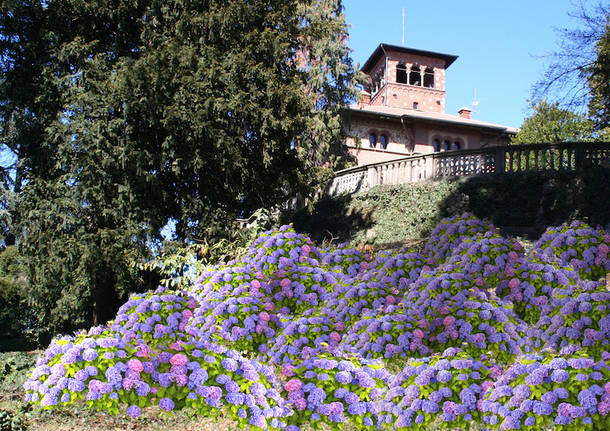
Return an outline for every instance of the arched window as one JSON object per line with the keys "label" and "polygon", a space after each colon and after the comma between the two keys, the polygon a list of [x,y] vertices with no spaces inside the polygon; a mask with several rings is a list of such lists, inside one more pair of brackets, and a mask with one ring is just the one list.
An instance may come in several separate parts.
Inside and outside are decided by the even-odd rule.
{"label": "arched window", "polygon": [[443,150],[445,151],[449,151],[451,149],[451,145],[450,141],[446,140],[443,143]]}
{"label": "arched window", "polygon": [[387,149],[387,136],[385,135],[380,135],[380,145],[383,150]]}
{"label": "arched window", "polygon": [[460,150],[461,146],[459,141],[455,141],[454,144],[454,145],[453,149],[456,150]]}
{"label": "arched window", "polygon": [[434,148],[434,152],[439,152],[440,150],[440,140],[438,139],[434,139],[433,144]]}
{"label": "arched window", "polygon": [[434,88],[434,69],[430,67],[425,68],[424,77],[424,87],[429,88]]}
{"label": "arched window", "polygon": [[371,148],[375,148],[376,146],[377,139],[376,134],[372,133],[369,136],[369,147]]}
{"label": "arched window", "polygon": [[410,85],[414,85],[421,86],[421,74],[420,67],[416,65],[412,66],[411,71],[409,75],[409,83]]}
{"label": "arched window", "polygon": [[401,63],[400,62],[397,66],[396,73],[396,82],[398,83],[402,83],[407,84],[408,82],[407,69],[405,65]]}

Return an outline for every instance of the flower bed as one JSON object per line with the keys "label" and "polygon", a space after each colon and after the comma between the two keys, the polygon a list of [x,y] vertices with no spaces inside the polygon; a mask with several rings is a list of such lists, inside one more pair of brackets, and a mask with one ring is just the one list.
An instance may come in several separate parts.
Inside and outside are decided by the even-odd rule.
{"label": "flower bed", "polygon": [[607,269],[603,259],[607,234],[578,223],[547,231],[533,252],[526,253],[516,240],[499,236],[490,224],[468,214],[440,222],[421,254],[407,250],[372,252],[341,245],[323,250],[287,225],[265,233],[255,241],[243,259],[206,268],[194,285],[182,292],[163,288],[130,297],[110,323],[75,335],[56,337],[32,370],[25,385],[27,401],[46,409],[75,404],[113,413],[127,412],[134,420],[148,407],[155,406],[169,413],[183,409],[205,417],[229,416],[241,428],[297,431],[301,427],[340,429],[350,421],[356,429],[469,429],[473,425],[494,429],[610,429],[610,372],[606,361],[610,360],[610,292],[595,277]]}

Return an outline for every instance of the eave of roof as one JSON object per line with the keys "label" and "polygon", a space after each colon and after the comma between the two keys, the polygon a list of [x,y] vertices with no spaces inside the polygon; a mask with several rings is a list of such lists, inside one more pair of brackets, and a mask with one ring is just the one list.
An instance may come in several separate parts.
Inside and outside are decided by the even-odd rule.
{"label": "eave of roof", "polygon": [[443,59],[445,62],[445,70],[458,58],[458,56],[422,50],[383,43],[381,43],[366,61],[361,68],[361,72],[368,73],[377,62],[379,58],[383,55],[385,50],[389,50],[398,51],[403,53],[424,56]]}
{"label": "eave of roof", "polygon": [[463,127],[491,130],[512,135],[517,133],[518,129],[512,127],[490,123],[472,119],[468,119],[443,113],[438,113],[426,112],[397,108],[376,106],[374,107],[362,107],[354,105],[348,107],[347,111],[365,115],[390,118],[422,121],[427,122],[434,122]]}

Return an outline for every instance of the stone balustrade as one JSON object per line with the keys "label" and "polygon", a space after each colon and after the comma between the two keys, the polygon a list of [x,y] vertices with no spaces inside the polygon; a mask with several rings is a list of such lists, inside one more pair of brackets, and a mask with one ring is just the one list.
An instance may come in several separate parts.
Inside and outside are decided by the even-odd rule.
{"label": "stone balustrade", "polygon": [[575,171],[589,165],[597,165],[610,167],[610,142],[586,143],[576,143],[515,145],[468,150],[460,150],[411,156],[391,161],[371,164],[338,171],[327,186],[326,194],[330,196],[355,193],[366,190],[378,185],[392,185],[446,178],[454,178],[475,175],[490,175],[514,172]]}

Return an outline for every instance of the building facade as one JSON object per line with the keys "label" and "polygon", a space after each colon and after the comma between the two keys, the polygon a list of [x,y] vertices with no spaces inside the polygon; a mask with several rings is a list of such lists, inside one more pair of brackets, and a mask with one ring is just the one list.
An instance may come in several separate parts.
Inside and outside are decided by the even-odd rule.
{"label": "building facade", "polygon": [[350,152],[356,159],[359,165],[388,161],[408,156],[436,152],[470,149],[509,144],[510,138],[519,130],[511,127],[479,121],[471,118],[471,110],[465,106],[455,115],[445,114],[446,89],[445,84],[445,74],[448,67],[456,60],[456,56],[419,50],[381,43],[361,68],[368,80],[358,98],[358,103],[346,109],[347,135],[346,144]]}

